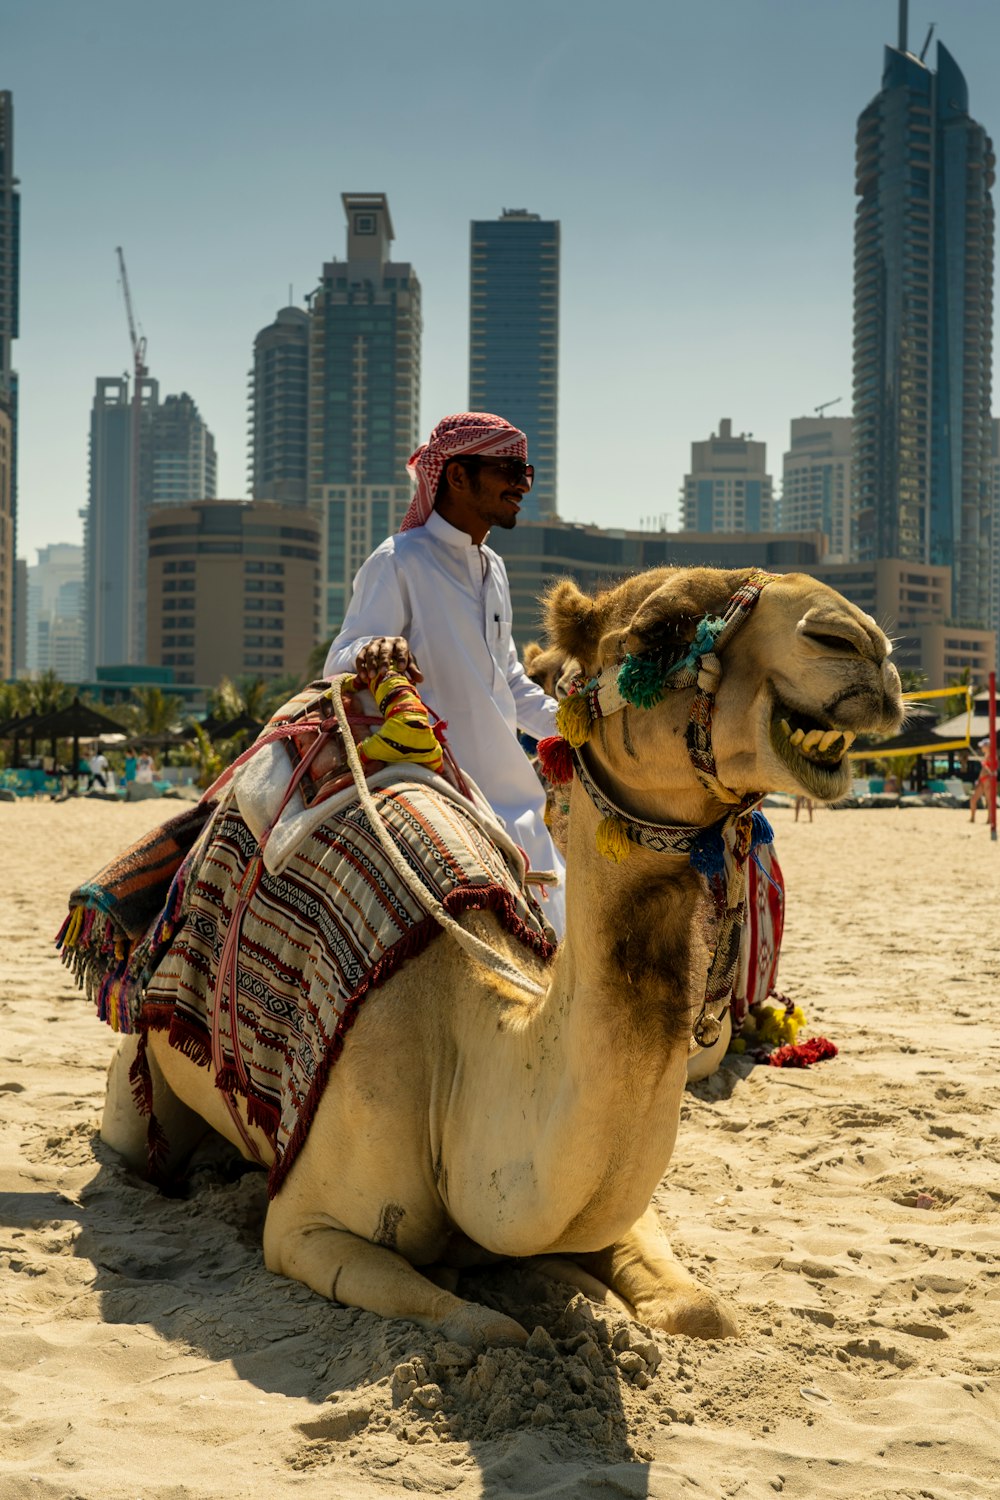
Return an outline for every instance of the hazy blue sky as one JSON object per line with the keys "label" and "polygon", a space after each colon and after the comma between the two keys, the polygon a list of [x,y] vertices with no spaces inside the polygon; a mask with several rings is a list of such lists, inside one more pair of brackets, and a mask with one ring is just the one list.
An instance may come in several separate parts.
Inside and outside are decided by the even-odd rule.
{"label": "hazy blue sky", "polygon": [[[124,245],[136,309],[162,394],[189,390],[217,439],[220,497],[246,495],[246,382],[254,336],[288,300],[314,288],[324,261],[345,254],[341,191],[386,191],[396,231],[395,257],[415,264],[424,292],[422,428],[467,405],[469,221],[519,206],[562,221],[559,503],[565,518],[629,527],[664,513],[672,524],[692,441],[706,437],[722,416],[767,442],[769,470],[779,479],[790,418],[841,396],[832,414],[850,413],[854,129],[857,115],[879,88],[883,45],[897,40],[896,0],[513,0],[498,4],[435,0],[5,0],[0,23],[0,87],[14,91],[16,167],[22,190],[21,335],[14,352],[22,383],[19,552],[33,562],[37,545],[82,537],[78,511],[86,504],[88,424],[95,377],[123,372],[131,360],[114,247]],[[995,0],[911,0],[910,49],[919,52],[930,20],[967,75],[973,116],[1000,134],[1000,7]]]}

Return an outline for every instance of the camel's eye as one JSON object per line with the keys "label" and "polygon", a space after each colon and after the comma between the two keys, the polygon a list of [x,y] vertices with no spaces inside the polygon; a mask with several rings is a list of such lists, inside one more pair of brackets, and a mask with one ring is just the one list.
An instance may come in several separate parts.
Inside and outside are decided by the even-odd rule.
{"label": "camel's eye", "polygon": [[808,631],[806,633],[808,639],[829,650],[845,653],[853,653],[857,651],[856,645],[851,641],[839,636]]}

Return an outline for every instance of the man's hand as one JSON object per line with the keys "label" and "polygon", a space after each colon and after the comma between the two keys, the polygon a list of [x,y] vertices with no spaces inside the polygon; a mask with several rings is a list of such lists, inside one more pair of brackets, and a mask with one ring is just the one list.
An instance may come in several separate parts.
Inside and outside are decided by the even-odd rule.
{"label": "man's hand", "polygon": [[405,674],[415,685],[423,681],[423,676],[405,638],[399,637],[376,637],[359,651],[355,664],[356,675],[371,682],[387,669]]}

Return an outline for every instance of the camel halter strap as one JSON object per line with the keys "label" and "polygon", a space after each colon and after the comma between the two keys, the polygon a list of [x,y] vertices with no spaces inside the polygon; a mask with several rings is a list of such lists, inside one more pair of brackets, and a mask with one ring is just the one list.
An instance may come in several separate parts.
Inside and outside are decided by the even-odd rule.
{"label": "camel halter strap", "polygon": [[[617,862],[626,857],[629,843],[663,854],[687,854],[693,867],[706,877],[717,914],[716,942],[708,970],[704,1000],[693,1027],[693,1041],[706,1049],[717,1041],[730,1005],[746,911],[746,863],[755,845],[771,841],[772,833],[765,817],[754,809],[764,793],[737,794],[719,780],[711,739],[712,714],[722,674],[720,653],[746,621],[772,575],[754,570],[731,597],[721,617],[704,616],[684,657],[665,669],[651,657],[631,656],[605,676],[604,668],[591,679],[577,678],[570,696],[560,706],[558,725],[569,747],[569,766],[603,819],[598,830],[598,850]],[[596,721],[629,707],[653,707],[670,691],[695,687],[686,734],[688,754],[699,782],[730,810],[720,821],[706,827],[655,822],[626,813],[597,784],[580,754]],[[539,747],[544,770],[546,757],[542,742]]]}

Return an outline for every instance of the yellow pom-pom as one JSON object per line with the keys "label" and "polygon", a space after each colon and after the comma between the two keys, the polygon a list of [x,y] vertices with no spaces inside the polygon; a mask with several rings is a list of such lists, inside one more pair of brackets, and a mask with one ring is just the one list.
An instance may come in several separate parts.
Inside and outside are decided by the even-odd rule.
{"label": "yellow pom-pom", "polygon": [[596,845],[598,852],[616,864],[622,862],[628,857],[630,850],[629,842],[624,822],[615,816],[606,816],[599,824],[596,833]]}
{"label": "yellow pom-pom", "polygon": [[562,700],[557,710],[556,722],[559,733],[571,746],[577,748],[586,743],[590,736],[592,727],[590,709],[586,697],[579,695],[573,695]]}
{"label": "yellow pom-pom", "polygon": [[738,1037],[731,1040],[730,1045],[728,1050],[733,1053],[742,1054],[746,1052],[746,1042],[742,1037]]}

